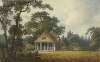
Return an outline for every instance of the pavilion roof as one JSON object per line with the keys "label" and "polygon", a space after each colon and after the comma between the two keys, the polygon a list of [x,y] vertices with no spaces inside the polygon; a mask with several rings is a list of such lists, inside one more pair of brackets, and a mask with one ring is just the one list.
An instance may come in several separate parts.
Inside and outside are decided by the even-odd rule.
{"label": "pavilion roof", "polygon": [[52,32],[48,32],[46,31],[42,33],[35,41],[36,42],[56,42],[58,39],[57,35],[56,35]]}

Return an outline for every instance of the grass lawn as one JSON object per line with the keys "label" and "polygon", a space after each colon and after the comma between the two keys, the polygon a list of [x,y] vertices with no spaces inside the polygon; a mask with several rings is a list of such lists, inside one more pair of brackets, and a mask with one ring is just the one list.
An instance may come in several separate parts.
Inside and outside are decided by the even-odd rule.
{"label": "grass lawn", "polygon": [[88,51],[54,51],[56,52],[45,53],[41,53],[40,56],[42,61],[43,59],[43,62],[53,62],[51,61],[58,62],[100,62],[100,52]]}

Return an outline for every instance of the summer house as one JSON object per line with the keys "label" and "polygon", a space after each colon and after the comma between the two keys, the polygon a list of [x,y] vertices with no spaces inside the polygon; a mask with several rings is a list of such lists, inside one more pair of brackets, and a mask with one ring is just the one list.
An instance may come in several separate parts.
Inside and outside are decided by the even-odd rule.
{"label": "summer house", "polygon": [[56,49],[57,36],[52,33],[46,32],[45,32],[41,34],[40,37],[37,38],[34,42],[35,46],[35,50],[43,52],[44,51],[55,51]]}

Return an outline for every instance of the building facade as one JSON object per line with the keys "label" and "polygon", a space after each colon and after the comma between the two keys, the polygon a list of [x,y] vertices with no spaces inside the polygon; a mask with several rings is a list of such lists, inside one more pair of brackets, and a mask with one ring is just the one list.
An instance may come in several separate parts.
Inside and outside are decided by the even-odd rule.
{"label": "building facade", "polygon": [[45,52],[49,51],[47,52],[51,51],[55,51],[56,50],[56,46],[57,38],[54,34],[46,32],[43,33],[39,36],[41,37],[39,37],[34,41],[34,45],[36,46],[34,46],[36,51],[44,52],[47,51]]}

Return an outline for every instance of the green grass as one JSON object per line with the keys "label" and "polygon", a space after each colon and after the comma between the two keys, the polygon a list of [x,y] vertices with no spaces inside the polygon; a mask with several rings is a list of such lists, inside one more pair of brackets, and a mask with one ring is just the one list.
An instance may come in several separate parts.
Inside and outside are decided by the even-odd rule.
{"label": "green grass", "polygon": [[68,58],[66,59],[70,58],[74,58],[87,57],[99,57],[100,59],[100,53],[99,52],[87,51],[57,51],[53,52],[47,53],[42,53],[40,54],[41,58],[41,59],[45,60],[46,59],[52,59],[57,58],[55,59],[60,58],[61,60],[61,58],[65,59],[63,58]]}
{"label": "green grass", "polygon": [[[54,51],[56,52],[42,53],[41,53],[37,56],[31,55],[33,54],[29,55],[31,54],[24,56],[18,56],[17,58],[17,62],[100,62],[100,52],[88,51]],[[9,60],[5,61],[7,62]]]}

